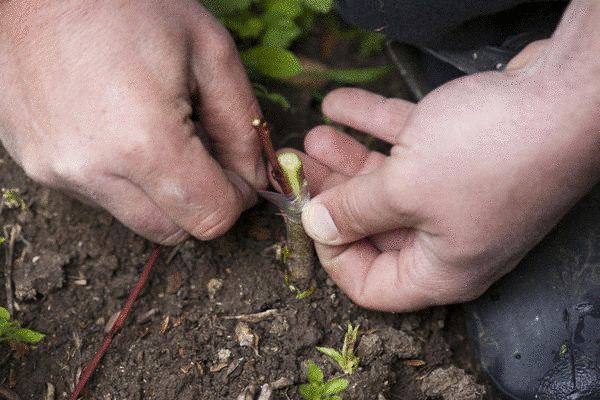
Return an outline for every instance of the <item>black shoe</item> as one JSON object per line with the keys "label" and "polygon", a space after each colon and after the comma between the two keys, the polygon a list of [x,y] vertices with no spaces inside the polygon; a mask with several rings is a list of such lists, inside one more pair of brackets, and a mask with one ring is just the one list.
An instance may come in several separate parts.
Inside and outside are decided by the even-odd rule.
{"label": "black shoe", "polygon": [[490,288],[482,297],[464,306],[469,331],[482,365],[500,391],[510,399],[527,400],[600,400],[600,184],[592,192],[576,205],[548,236],[526,257],[516,269]]}

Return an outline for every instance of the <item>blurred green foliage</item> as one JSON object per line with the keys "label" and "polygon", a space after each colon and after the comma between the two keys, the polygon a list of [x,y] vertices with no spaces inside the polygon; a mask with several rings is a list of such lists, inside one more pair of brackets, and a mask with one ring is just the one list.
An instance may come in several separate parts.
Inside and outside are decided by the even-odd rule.
{"label": "blurred green foliage", "polygon": [[[334,8],[334,0],[200,0],[202,4],[226,26],[243,44],[239,49],[241,58],[250,73],[257,72],[270,78],[281,79],[290,78],[303,72],[301,63],[294,53],[288,50],[293,42],[313,29],[317,16],[332,16]],[[381,50],[384,38],[381,34],[362,30],[357,28],[343,29],[336,18],[327,18],[327,27],[342,39],[361,39],[359,51],[363,58]],[[318,71],[309,73],[331,80],[348,84],[357,84],[371,81],[380,78],[391,70],[389,67],[376,68]]]}

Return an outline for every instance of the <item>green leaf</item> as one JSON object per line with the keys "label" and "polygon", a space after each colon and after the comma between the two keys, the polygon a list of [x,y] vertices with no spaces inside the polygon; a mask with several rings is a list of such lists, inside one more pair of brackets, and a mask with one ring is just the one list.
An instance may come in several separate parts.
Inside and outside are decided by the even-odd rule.
{"label": "green leaf", "polygon": [[0,245],[4,243],[6,239],[5,237],[0,236]]}
{"label": "green leaf", "polygon": [[324,14],[329,12],[332,8],[334,3],[334,0],[304,0],[304,4],[311,9],[317,12],[322,13]]}
{"label": "green leaf", "polygon": [[325,384],[323,388],[323,395],[329,396],[340,392],[346,389],[349,384],[349,381],[345,379],[339,378],[330,381]]}
{"label": "green leaf", "polygon": [[332,400],[343,400],[341,397],[336,395],[337,396],[333,396],[329,399]]}
{"label": "green leaf", "polygon": [[336,350],[332,348],[324,347],[318,347],[317,345],[316,349],[321,352],[332,358],[341,364],[345,362],[344,358],[341,353]]}
{"label": "green leaf", "polygon": [[26,328],[19,328],[14,332],[10,334],[13,338],[25,343],[36,343],[43,339],[45,335]]}
{"label": "green leaf", "polygon": [[318,76],[341,83],[350,84],[358,84],[371,82],[381,78],[393,70],[393,66],[383,66],[383,67],[356,69],[330,69],[319,71],[306,71],[305,74]]}
{"label": "green leaf", "polygon": [[268,26],[264,33],[261,41],[262,45],[266,46],[282,48],[288,48],[295,39],[301,34],[301,29],[292,20],[281,18],[275,23]]}
{"label": "green leaf", "polygon": [[256,46],[240,53],[240,57],[245,65],[269,77],[283,79],[293,77],[302,71],[302,66],[300,62],[293,53],[281,48],[270,47],[266,46]]}
{"label": "green leaf", "polygon": [[301,385],[299,389],[301,394],[305,399],[310,400],[319,400],[322,398],[321,393],[322,389],[321,391],[322,384],[316,384],[313,383],[309,384],[305,384]]}
{"label": "green leaf", "polygon": [[236,34],[241,38],[257,38],[261,34],[265,27],[264,21],[260,18],[253,16],[248,10],[229,16],[223,17],[222,16],[221,21],[225,26]]}
{"label": "green leaf", "polygon": [[322,370],[310,359],[308,360],[309,364],[306,370],[307,372],[308,379],[310,383],[321,383],[323,382],[324,376]]}
{"label": "green leaf", "polygon": [[383,46],[385,39],[385,35],[377,32],[367,31],[364,36],[360,44],[359,51],[360,55],[364,58],[368,57],[383,50]]}
{"label": "green leaf", "polygon": [[2,307],[0,307],[0,320],[3,320],[8,321],[10,318],[10,314],[6,308]]}
{"label": "green leaf", "polygon": [[218,17],[240,11],[248,9],[253,0],[200,0],[200,3],[210,11],[213,15]]}
{"label": "green leaf", "polygon": [[[253,81],[252,86],[255,96],[265,98],[270,101],[280,105],[283,109],[287,111],[291,107],[289,103],[286,98],[282,95],[278,93],[270,93],[264,86],[254,82]],[[288,282],[290,281],[285,281]]]}
{"label": "green leaf", "polygon": [[266,7],[265,17],[268,19],[274,19],[283,18],[293,20],[301,14],[303,9],[302,6],[298,0],[272,0],[267,2]]}

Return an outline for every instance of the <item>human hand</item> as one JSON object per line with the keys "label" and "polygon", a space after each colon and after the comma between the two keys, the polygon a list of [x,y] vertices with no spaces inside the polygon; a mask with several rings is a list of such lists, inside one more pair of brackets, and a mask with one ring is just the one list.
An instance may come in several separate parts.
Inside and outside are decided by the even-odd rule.
{"label": "human hand", "polygon": [[[523,63],[506,72],[491,72],[465,77],[442,86],[427,96],[417,105],[398,99],[389,99],[357,89],[341,89],[328,94],[323,104],[323,113],[332,120],[375,136],[394,145],[389,156],[369,151],[357,141],[330,126],[316,127],[306,136],[303,160],[311,192],[317,194],[303,213],[303,222],[308,234],[313,238],[322,265],[337,284],[359,305],[380,310],[407,311],[435,305],[466,301],[478,296],[497,279],[510,270],[552,227],[574,202],[598,180],[600,168],[598,160],[598,121],[589,122],[585,117],[592,109],[582,110],[580,99],[558,90],[560,83],[545,76],[529,63]],[[518,68],[530,65],[527,71]]]}
{"label": "human hand", "polygon": [[225,28],[194,0],[132,2],[123,0],[97,2],[25,0],[0,4],[0,89],[0,137],[8,151],[34,180],[65,191],[82,200],[105,208],[131,229],[157,243],[174,244],[190,234],[202,239],[210,239],[222,233],[232,225],[242,211],[256,201],[255,189],[266,187],[266,177],[258,143],[250,122],[261,114],[232,41]]}

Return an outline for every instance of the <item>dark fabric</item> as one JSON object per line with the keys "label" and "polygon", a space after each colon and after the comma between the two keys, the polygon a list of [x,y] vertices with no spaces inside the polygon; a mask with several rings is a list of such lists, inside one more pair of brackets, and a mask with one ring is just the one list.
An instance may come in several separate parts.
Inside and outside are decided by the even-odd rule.
{"label": "dark fabric", "polygon": [[343,18],[355,25],[368,29],[380,31],[390,38],[419,47],[428,47],[440,49],[469,49],[487,45],[500,45],[507,37],[524,32],[540,33],[542,37],[549,37],[557,24],[568,2],[563,0],[546,1],[538,0],[338,0],[338,9]]}

